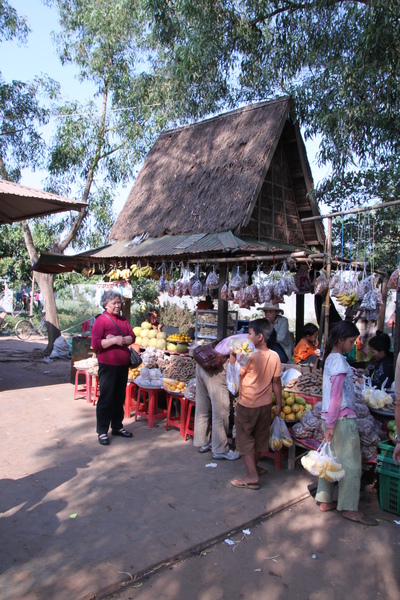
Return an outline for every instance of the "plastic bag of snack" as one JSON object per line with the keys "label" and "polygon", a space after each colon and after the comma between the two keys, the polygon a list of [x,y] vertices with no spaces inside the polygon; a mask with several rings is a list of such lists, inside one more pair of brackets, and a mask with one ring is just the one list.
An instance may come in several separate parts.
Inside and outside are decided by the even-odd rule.
{"label": "plastic bag of snack", "polygon": [[293,436],[297,438],[302,439],[312,438],[313,433],[312,429],[311,431],[306,428],[301,422],[299,422],[295,423],[292,428],[292,432]]}
{"label": "plastic bag of snack", "polygon": [[168,285],[168,296],[170,297],[174,297],[175,295],[175,285],[174,281],[171,280]]}
{"label": "plastic bag of snack", "polygon": [[400,285],[400,266],[398,266],[393,272],[390,277],[388,283],[388,288],[398,290]]}
{"label": "plastic bag of snack", "polygon": [[215,270],[215,266],[213,266],[212,270],[208,275],[206,279],[206,286],[207,290],[209,290],[218,289],[219,285],[219,278]]}
{"label": "plastic bag of snack", "polygon": [[310,272],[309,267],[305,264],[301,264],[296,274],[294,280],[298,290],[298,294],[303,294],[310,293],[311,289],[311,285]]}
{"label": "plastic bag of snack", "polygon": [[239,267],[235,267],[232,271],[232,278],[229,284],[229,289],[232,291],[236,291],[240,290],[244,287],[245,283],[244,279],[240,276],[239,269]]}
{"label": "plastic bag of snack", "polygon": [[322,270],[321,273],[317,278],[315,282],[314,293],[317,295],[325,296],[329,288],[329,282],[324,272]]}

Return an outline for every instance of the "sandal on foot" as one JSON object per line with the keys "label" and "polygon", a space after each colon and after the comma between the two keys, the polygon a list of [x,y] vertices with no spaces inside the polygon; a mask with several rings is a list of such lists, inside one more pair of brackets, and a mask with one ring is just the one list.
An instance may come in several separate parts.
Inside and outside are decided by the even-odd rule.
{"label": "sandal on foot", "polygon": [[378,525],[378,523],[375,519],[357,511],[343,511],[342,514],[343,517],[354,522],[361,523],[359,524],[370,526],[374,526]]}
{"label": "sandal on foot", "polygon": [[232,486],[245,489],[258,490],[260,487],[258,483],[247,483],[239,479],[235,479],[230,482]]}

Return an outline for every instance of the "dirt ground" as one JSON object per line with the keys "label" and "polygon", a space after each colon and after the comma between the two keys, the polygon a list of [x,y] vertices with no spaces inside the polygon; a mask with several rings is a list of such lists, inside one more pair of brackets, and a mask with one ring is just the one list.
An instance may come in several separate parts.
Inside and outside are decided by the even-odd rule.
{"label": "dirt ground", "polygon": [[160,597],[169,600],[267,599],[272,600],[322,600],[379,598],[396,599],[400,597],[400,527],[395,521],[400,517],[380,510],[377,497],[361,492],[361,509],[378,519],[379,526],[368,528],[346,521],[336,511],[320,514],[307,488],[315,480],[298,465],[294,471],[275,470],[273,460],[265,459],[267,471],[259,491],[234,489],[229,482],[244,471],[242,461],[219,461],[216,468],[208,468],[212,454],[200,455],[188,440],[185,444],[176,429],[166,431],[164,421],[149,429],[145,420],[128,419],[124,424],[134,435],[132,440],[112,438],[110,447],[100,447],[95,432],[95,408],[83,398],[73,400],[69,360],[44,361],[40,353],[45,344],[39,339],[26,342],[4,337],[0,339],[0,451],[2,458],[0,466],[0,597],[5,599],[78,600],[109,598],[148,600]]}

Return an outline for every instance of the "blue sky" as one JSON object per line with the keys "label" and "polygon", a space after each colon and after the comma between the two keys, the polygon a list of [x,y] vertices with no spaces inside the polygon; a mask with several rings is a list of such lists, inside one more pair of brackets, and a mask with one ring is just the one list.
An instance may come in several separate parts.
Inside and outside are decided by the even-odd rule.
{"label": "blue sky", "polygon": [[[26,45],[20,46],[14,42],[10,43],[5,42],[0,45],[0,70],[6,82],[15,79],[27,81],[42,73],[46,74],[61,84],[62,94],[65,99],[76,99],[83,102],[93,97],[94,89],[89,83],[82,84],[76,78],[76,70],[72,65],[62,66],[57,56],[56,49],[50,34],[58,29],[58,18],[57,11],[44,5],[41,0],[10,0],[10,4],[17,10],[18,14],[27,18],[31,30]],[[309,140],[306,144],[308,157],[311,167],[315,184],[327,175],[327,168],[319,169],[314,158],[317,151],[317,144]],[[35,188],[42,188],[46,173],[42,172],[35,172],[25,169],[23,173],[21,183]],[[117,213],[121,210],[128,196],[129,188],[119,188],[118,197],[114,204],[114,208]],[[45,138],[51,134],[51,123],[44,133]]]}

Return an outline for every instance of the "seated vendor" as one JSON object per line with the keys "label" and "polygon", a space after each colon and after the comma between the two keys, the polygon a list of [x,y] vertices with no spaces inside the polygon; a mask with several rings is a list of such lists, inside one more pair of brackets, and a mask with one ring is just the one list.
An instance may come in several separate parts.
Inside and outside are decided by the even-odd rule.
{"label": "seated vendor", "polygon": [[289,328],[289,323],[287,318],[283,316],[283,311],[278,304],[266,303],[261,308],[264,313],[265,318],[272,324],[276,333],[276,342],[272,348],[279,356],[282,363],[286,363],[291,362],[293,350],[293,343]]}
{"label": "seated vendor", "polygon": [[317,326],[312,323],[307,323],[303,329],[303,337],[296,346],[294,350],[294,362],[297,364],[306,364],[313,365],[317,362],[320,355],[320,351],[318,348],[318,341],[317,339],[319,330]]}
{"label": "seated vendor", "polygon": [[393,354],[390,350],[391,346],[391,341],[389,335],[377,330],[376,335],[369,340],[368,345],[375,363],[374,365],[370,365],[365,369],[358,369],[358,373],[371,376],[371,382],[377,389],[381,389],[382,384],[387,380],[385,384],[385,388],[389,388],[394,380],[394,369],[393,365],[394,359]]}
{"label": "seated vendor", "polygon": [[162,331],[163,325],[160,321],[160,317],[159,312],[157,309],[153,309],[149,311],[146,321],[147,320],[152,325],[152,329],[158,331],[158,332]]}

